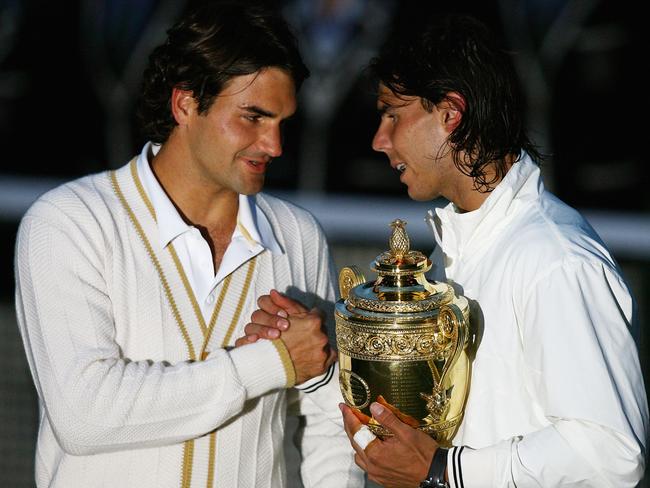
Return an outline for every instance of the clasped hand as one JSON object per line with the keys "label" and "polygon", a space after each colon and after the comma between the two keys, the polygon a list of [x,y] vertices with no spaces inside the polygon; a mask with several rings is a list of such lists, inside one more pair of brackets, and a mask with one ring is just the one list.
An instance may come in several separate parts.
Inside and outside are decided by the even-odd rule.
{"label": "clasped hand", "polygon": [[309,310],[302,304],[272,289],[270,294],[261,296],[257,303],[260,308],[251,314],[251,322],[246,325],[244,331],[246,335],[236,340],[235,347],[253,343],[260,339],[267,339],[271,340],[281,338],[290,354],[296,374],[296,384],[302,383],[316,376],[323,374],[336,359],[336,351],[330,347],[324,325],[322,313],[316,308]]}

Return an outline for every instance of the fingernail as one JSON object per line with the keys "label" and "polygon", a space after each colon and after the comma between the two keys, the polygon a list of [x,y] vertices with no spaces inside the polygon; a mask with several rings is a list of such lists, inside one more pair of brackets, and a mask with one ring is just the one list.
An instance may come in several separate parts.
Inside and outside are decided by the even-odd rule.
{"label": "fingernail", "polygon": [[289,325],[289,323],[287,320],[283,319],[279,319],[277,322],[278,327],[284,330],[288,329]]}
{"label": "fingernail", "polygon": [[379,416],[383,414],[385,409],[379,403],[373,402],[370,407],[370,409],[371,413],[375,416]]}
{"label": "fingernail", "polygon": [[288,316],[287,312],[285,310],[281,309],[277,312],[277,315],[282,317],[287,318]]}
{"label": "fingernail", "polygon": [[268,332],[268,335],[273,338],[276,338],[280,336],[280,332],[278,330],[274,329],[270,329]]}

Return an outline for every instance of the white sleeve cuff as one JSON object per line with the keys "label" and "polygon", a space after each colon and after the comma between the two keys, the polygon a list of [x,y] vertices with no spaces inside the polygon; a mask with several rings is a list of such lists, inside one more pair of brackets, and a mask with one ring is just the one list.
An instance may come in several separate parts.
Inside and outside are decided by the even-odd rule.
{"label": "white sleeve cuff", "polygon": [[496,446],[489,447],[478,450],[474,450],[465,446],[455,446],[449,450],[448,455],[447,473],[449,481],[450,488],[493,488],[494,486],[497,451]]}
{"label": "white sleeve cuff", "polygon": [[282,357],[273,342],[268,340],[258,340],[257,342],[232,349],[229,353],[240,381],[246,390],[247,399],[258,397],[274,389],[287,388],[288,376]]}
{"label": "white sleeve cuff", "polygon": [[305,382],[295,386],[299,390],[303,391],[305,393],[311,393],[328,384],[332,379],[336,370],[335,365],[337,363],[333,363],[324,374],[313,378]]}

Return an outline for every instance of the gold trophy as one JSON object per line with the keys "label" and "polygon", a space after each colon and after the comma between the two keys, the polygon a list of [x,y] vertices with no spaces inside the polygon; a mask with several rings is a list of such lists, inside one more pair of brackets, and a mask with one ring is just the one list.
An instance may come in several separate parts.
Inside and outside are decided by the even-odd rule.
{"label": "gold trophy", "polygon": [[353,266],[343,268],[339,275],[340,299],[336,304],[336,330],[340,369],[340,387],[346,404],[354,409],[356,415],[375,434],[383,438],[393,434],[372,418],[369,407],[372,402],[379,402],[394,412],[402,421],[429,434],[442,446],[449,447],[462,418],[469,385],[470,362],[466,352],[468,342],[469,306],[465,297],[455,295],[453,288],[446,283],[428,282],[424,275],[431,267],[431,261],[419,251],[411,251],[404,221],[396,220],[391,223],[390,250],[378,255],[371,267],[379,275],[374,282],[368,282],[358,268]]}

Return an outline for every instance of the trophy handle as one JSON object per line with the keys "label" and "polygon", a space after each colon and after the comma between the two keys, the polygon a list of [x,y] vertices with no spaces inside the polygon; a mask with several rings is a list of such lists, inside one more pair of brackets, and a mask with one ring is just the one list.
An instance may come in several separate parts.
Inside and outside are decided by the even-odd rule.
{"label": "trophy handle", "polygon": [[461,309],[456,304],[448,304],[442,306],[439,311],[438,318],[438,328],[440,332],[445,338],[449,338],[452,343],[452,349],[444,364],[443,370],[440,375],[440,384],[442,384],[448,372],[457,361],[467,342],[468,336],[468,327]]}
{"label": "trophy handle", "polygon": [[342,299],[347,299],[351,289],[358,285],[365,283],[365,278],[360,269],[356,266],[350,266],[348,267],[343,267],[339,274],[339,286],[340,294]]}
{"label": "trophy handle", "polygon": [[439,371],[433,360],[429,365],[433,374],[434,384],[431,394],[421,392],[419,396],[426,401],[426,406],[431,420],[435,423],[441,422],[448,414],[451,404],[445,384],[446,377],[459,359],[467,341],[468,328],[466,321],[460,308],[454,304],[440,306],[437,322],[438,333],[442,336],[439,343],[448,344],[452,347],[444,355],[442,371]]}

